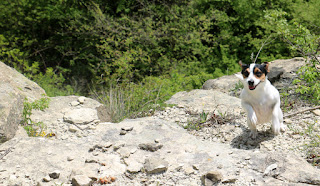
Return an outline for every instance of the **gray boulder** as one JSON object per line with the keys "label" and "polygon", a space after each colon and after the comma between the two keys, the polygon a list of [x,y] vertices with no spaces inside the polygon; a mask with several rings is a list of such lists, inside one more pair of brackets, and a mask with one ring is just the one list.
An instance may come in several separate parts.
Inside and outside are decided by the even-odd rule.
{"label": "gray boulder", "polygon": [[183,91],[184,92],[179,92],[172,96],[166,103],[169,104],[175,104],[179,107],[183,107],[189,110],[193,114],[198,114],[202,112],[215,112],[215,114],[223,114],[227,113],[237,115],[241,110],[241,100],[238,98],[230,96],[225,93],[214,90],[207,90],[197,89],[189,92]]}
{"label": "gray boulder", "polygon": [[31,102],[37,99],[39,99],[45,95],[45,91],[39,86],[35,83],[25,77],[14,69],[8,66],[1,62],[0,63],[0,143],[7,140],[12,138],[15,134],[20,122],[22,119],[23,104],[25,97]]}

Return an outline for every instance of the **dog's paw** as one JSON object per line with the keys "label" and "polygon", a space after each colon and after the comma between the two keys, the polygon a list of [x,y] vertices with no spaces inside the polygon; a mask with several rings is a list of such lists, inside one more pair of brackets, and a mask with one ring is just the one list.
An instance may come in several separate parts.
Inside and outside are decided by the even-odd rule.
{"label": "dog's paw", "polygon": [[250,136],[252,139],[256,139],[257,135],[257,131],[255,130],[250,132]]}
{"label": "dog's paw", "polygon": [[287,127],[283,124],[281,124],[280,129],[281,132],[285,132]]}

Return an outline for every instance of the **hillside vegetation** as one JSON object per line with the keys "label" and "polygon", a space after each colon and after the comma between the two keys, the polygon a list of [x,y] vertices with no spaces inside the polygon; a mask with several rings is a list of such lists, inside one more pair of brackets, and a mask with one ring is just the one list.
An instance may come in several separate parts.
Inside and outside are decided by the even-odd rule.
{"label": "hillside vegetation", "polygon": [[13,67],[43,87],[49,96],[76,94],[94,96],[110,105],[114,105],[126,115],[142,109],[150,109],[148,104],[161,103],[176,92],[198,88],[208,79],[234,73],[241,69],[236,63],[240,60],[250,63],[264,43],[265,44],[258,58],[257,63],[276,59],[302,56],[311,58],[310,65],[302,70],[301,79],[296,82],[301,84],[300,93],[320,100],[319,75],[316,57],[319,49],[320,1],[316,0],[187,0],[180,1],[166,0],[107,0],[22,0],[18,1],[2,0],[0,4],[0,60]]}

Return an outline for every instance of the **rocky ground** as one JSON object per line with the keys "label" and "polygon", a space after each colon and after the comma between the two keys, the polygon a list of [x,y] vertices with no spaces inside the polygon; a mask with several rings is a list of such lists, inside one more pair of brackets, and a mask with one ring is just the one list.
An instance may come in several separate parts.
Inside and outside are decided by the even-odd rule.
{"label": "rocky ground", "polygon": [[[154,116],[135,119],[128,119],[118,123],[105,122],[106,117],[101,104],[89,98],[73,96],[51,98],[49,108],[44,111],[37,111],[33,113],[32,120],[36,122],[43,122],[46,126],[46,137],[27,137],[24,130],[19,130],[14,138],[0,145],[0,185],[82,185],[100,185],[104,184],[117,185],[291,185],[320,185],[320,170],[315,167],[320,160],[315,155],[320,154],[317,148],[311,148],[308,144],[319,142],[319,111],[306,112],[286,118],[287,131],[281,135],[275,137],[270,131],[270,124],[258,126],[259,133],[256,140],[249,139],[249,131],[246,125],[246,117],[241,108],[240,100],[236,96],[240,93],[236,78],[230,75],[228,80],[214,80],[214,85],[208,85],[209,90],[195,90],[188,92],[180,92],[173,96],[167,103],[177,105],[155,112]],[[282,93],[282,108],[286,115],[312,106],[298,98],[291,83],[292,79],[296,77],[294,70],[301,61],[295,59],[290,61],[280,61],[274,70],[275,74],[270,74],[271,78],[275,77],[274,84]],[[292,66],[288,67],[289,62]]]}

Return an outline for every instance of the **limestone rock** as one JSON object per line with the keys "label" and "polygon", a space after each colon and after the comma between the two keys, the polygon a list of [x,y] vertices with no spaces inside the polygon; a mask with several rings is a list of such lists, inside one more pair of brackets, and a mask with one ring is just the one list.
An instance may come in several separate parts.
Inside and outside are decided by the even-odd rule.
{"label": "limestone rock", "polygon": [[216,114],[223,113],[227,113],[231,114],[238,115],[242,108],[241,105],[241,100],[238,98],[230,96],[224,93],[220,92],[216,90],[206,90],[196,89],[198,90],[193,90],[189,92],[183,91],[184,92],[179,92],[172,96],[166,103],[169,104],[176,104],[184,107],[189,109],[192,115],[193,114],[199,114],[203,112],[211,112],[215,110]]}
{"label": "limestone rock", "polygon": [[23,103],[26,97],[29,102],[39,99],[45,95],[45,91],[39,86],[35,83],[31,81],[21,74],[14,69],[8,66],[1,62],[0,63],[0,143],[5,141],[14,137],[19,124],[22,119]]}
{"label": "limestone rock", "polygon": [[162,144],[154,143],[142,143],[144,144],[139,144],[139,148],[143,150],[154,152],[162,148],[163,146]]}
{"label": "limestone rock", "polygon": [[202,184],[206,186],[213,185],[221,181],[223,178],[222,174],[218,171],[211,171],[207,173],[201,177]]}
{"label": "limestone rock", "polygon": [[145,161],[144,167],[147,172],[147,173],[152,174],[154,174],[166,171],[168,168],[168,162],[158,157],[149,157],[151,158],[147,158]]}
{"label": "limestone rock", "polygon": [[66,112],[63,118],[65,122],[67,122],[75,124],[87,124],[95,120],[99,119],[97,113],[98,112],[94,109],[88,108],[81,108],[72,110]]}
{"label": "limestone rock", "polygon": [[320,116],[320,109],[317,109],[312,111],[315,115]]}
{"label": "limestone rock", "polygon": [[75,186],[91,186],[91,185],[93,182],[93,180],[92,180],[88,177],[84,175],[77,175],[73,177],[72,180],[72,185]]}
{"label": "limestone rock", "polygon": [[60,171],[58,170],[56,170],[50,173],[49,174],[50,178],[54,179],[58,179],[60,175]]}

